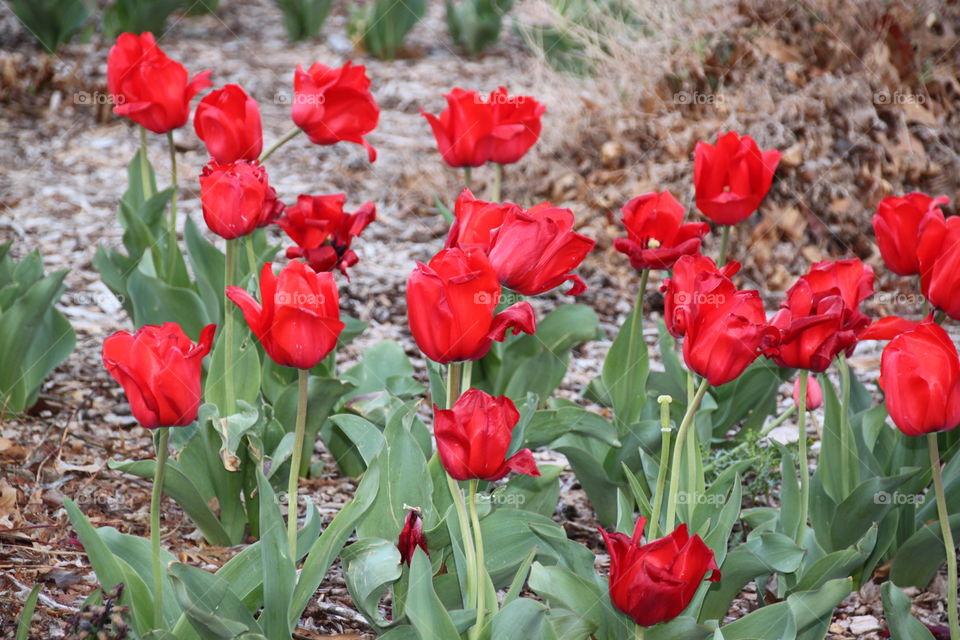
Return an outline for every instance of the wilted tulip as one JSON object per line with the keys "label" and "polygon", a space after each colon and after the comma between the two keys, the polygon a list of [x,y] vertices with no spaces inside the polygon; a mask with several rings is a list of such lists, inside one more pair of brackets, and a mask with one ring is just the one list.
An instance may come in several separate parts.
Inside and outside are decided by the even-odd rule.
{"label": "wilted tulip", "polygon": [[358,260],[356,253],[350,248],[354,238],[360,235],[365,228],[376,219],[376,208],[373,202],[364,203],[355,213],[346,213],[343,208],[346,201],[345,194],[312,196],[302,195],[298,197],[296,205],[286,207],[284,216],[278,219],[277,223],[297,245],[286,250],[286,258],[302,258],[316,271],[332,271],[335,267],[347,276],[347,268],[354,265]]}
{"label": "wilted tulip", "polygon": [[398,537],[397,546],[401,556],[401,562],[405,563],[409,565],[417,547],[421,548],[423,552],[429,555],[426,539],[423,532],[423,523],[419,511],[415,509],[410,509],[405,518],[403,527]]}

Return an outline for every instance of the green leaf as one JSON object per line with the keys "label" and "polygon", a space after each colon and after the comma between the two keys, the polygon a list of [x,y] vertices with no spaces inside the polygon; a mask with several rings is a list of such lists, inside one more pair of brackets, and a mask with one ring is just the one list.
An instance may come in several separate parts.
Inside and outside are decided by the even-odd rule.
{"label": "green leaf", "polygon": [[540,476],[514,475],[505,486],[498,487],[488,494],[478,494],[478,500],[485,499],[493,504],[517,507],[549,517],[555,512],[560,491],[559,476],[563,469],[562,465],[539,465]]}
{"label": "green leaf", "polygon": [[345,549],[341,555],[346,585],[353,601],[360,611],[375,628],[381,629],[391,624],[378,611],[379,602],[388,588],[402,576],[402,566],[400,552],[394,543],[381,538],[362,538]]}
{"label": "green leaf", "polygon": [[224,268],[225,258],[222,252],[205,239],[191,218],[187,217],[184,226],[184,236],[188,257],[196,279],[198,290],[207,310],[207,317],[216,319],[217,323],[222,323],[225,285],[224,284]]}
{"label": "green leaf", "polygon": [[643,335],[642,304],[638,304],[627,317],[611,347],[603,364],[601,379],[611,401],[616,418],[617,431],[622,434],[635,422],[639,419],[646,399],[646,382],[649,371],[649,358],[647,346]]}
{"label": "green leaf", "polygon": [[331,0],[274,0],[283,13],[283,23],[290,41],[306,40],[317,36],[331,8]]}
{"label": "green leaf", "polygon": [[162,324],[166,322],[177,322],[192,339],[196,339],[204,327],[211,323],[204,303],[192,289],[172,286],[154,276],[148,275],[138,268],[127,278],[127,292],[130,297],[136,326],[140,327],[149,324]]}
{"label": "green leaf", "polygon": [[626,616],[614,610],[608,594],[606,586],[560,567],[549,567],[536,562],[532,566],[528,581],[529,587],[539,596],[545,599],[552,607],[560,605],[575,612],[597,629],[595,637],[613,640],[630,637],[635,628],[634,623]]}
{"label": "green leaf", "polygon": [[926,626],[911,615],[911,603],[909,599],[893,582],[887,581],[881,585],[881,593],[884,610],[884,617],[892,638],[899,640],[934,640],[933,636]]}
{"label": "green leaf", "polygon": [[[219,326],[216,339],[210,359],[208,371],[204,386],[204,402],[216,405],[222,413],[226,412],[227,403],[226,394],[226,375],[232,375],[234,384],[234,395],[236,400],[243,400],[252,406],[256,405],[260,387],[260,364],[259,355],[252,336],[242,321],[234,318],[233,344],[228,346],[224,329]],[[233,368],[228,372],[226,368],[226,353],[229,349],[233,354]]]}
{"label": "green leaf", "polygon": [[384,439],[383,434],[378,427],[362,417],[350,414],[339,414],[329,417],[332,425],[328,446],[341,469],[348,475],[359,475],[381,451],[384,445]]}
{"label": "green leaf", "polygon": [[[317,438],[327,418],[340,398],[351,389],[352,385],[333,378],[323,378],[311,375],[308,382],[308,398],[305,433],[300,472],[301,477],[307,474]],[[288,432],[294,431],[298,402],[298,385],[292,384],[282,393],[274,405],[275,416]]]}
{"label": "green leaf", "polygon": [[869,556],[875,544],[877,535],[877,525],[872,525],[865,532],[855,546],[830,553],[820,558],[809,567],[805,567],[800,582],[795,586],[794,591],[810,590],[819,588],[828,581],[851,575]]}
{"label": "green leaf", "polygon": [[722,640],[795,640],[796,632],[796,624],[793,618],[790,607],[785,601],[776,604],[765,606],[721,628]]}
{"label": "green leaf", "polygon": [[[939,521],[933,521],[920,528],[901,545],[897,551],[892,564],[890,573],[891,581],[900,586],[914,586],[924,589],[945,561],[945,549]],[[952,514],[949,520],[954,539],[960,539],[960,514]]]}
{"label": "green leaf", "polygon": [[[373,393],[382,392],[391,387],[398,387],[400,380],[413,380],[414,369],[401,346],[393,340],[384,340],[365,350],[359,363],[339,376],[344,381],[352,383],[355,387],[349,397],[353,398]],[[422,385],[417,384],[404,389],[410,395],[417,395],[423,391]]]}
{"label": "green leaf", "polygon": [[511,602],[505,606],[492,618],[491,629],[491,640],[506,640],[512,638],[522,638],[536,640],[543,638],[545,633],[552,630],[547,615],[549,609],[540,603],[528,598],[521,598]]}
{"label": "green leaf", "polygon": [[41,588],[41,584],[35,584],[31,590],[24,604],[20,614],[20,621],[17,628],[16,635],[16,640],[28,640],[28,636],[35,608]]}
{"label": "green leaf", "polygon": [[291,620],[290,612],[296,578],[296,569],[288,549],[286,535],[286,526],[280,513],[276,496],[270,484],[258,469],[257,474],[257,486],[260,493],[260,527],[262,550],[262,566],[264,605],[260,621],[265,635],[272,638],[287,638],[291,636],[296,619]]}
{"label": "green leaf", "polygon": [[815,628],[814,637],[823,638],[831,621],[833,610],[840,602],[850,594],[853,589],[853,580],[848,577],[828,581],[815,591],[796,592],[789,596],[786,601],[792,613],[798,635]]}
{"label": "green leaf", "polygon": [[559,438],[567,434],[576,434],[593,438],[614,447],[620,446],[615,425],[598,414],[579,407],[566,406],[554,409],[543,410],[535,412],[525,429],[523,447],[536,448],[549,445]]}
{"label": "green leaf", "polygon": [[840,503],[836,512],[843,514],[843,518],[833,518],[830,530],[831,534],[830,541],[820,541],[821,545],[832,550],[844,549],[856,543],[870,526],[880,523],[893,506],[891,499],[884,499],[896,494],[897,490],[918,473],[919,468],[897,476],[869,478],[856,487],[848,497]]}
{"label": "green leaf", "polygon": [[408,618],[416,629],[421,640],[451,640],[459,637],[459,633],[450,616],[435,593],[432,581],[432,570],[430,560],[421,549],[416,548],[411,562],[409,586],[405,608]]}
{"label": "green leaf", "polygon": [[183,563],[172,563],[168,569],[168,574],[177,600],[194,629],[205,639],[230,640],[250,631],[262,633],[260,626],[239,598],[231,589],[231,584],[221,577]]}

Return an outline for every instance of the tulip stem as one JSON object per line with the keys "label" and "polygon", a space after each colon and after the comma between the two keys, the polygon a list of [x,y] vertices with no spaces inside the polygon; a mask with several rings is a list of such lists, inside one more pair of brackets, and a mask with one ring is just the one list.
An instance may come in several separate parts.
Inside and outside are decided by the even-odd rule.
{"label": "tulip stem", "polygon": [[173,191],[171,197],[168,237],[168,250],[169,268],[168,277],[171,283],[176,269],[178,247],[177,246],[177,215],[178,181],[176,155],[176,150],[173,135],[173,130],[167,132],[168,146],[171,165],[171,178]]}
{"label": "tulip stem", "polygon": [[491,201],[497,203],[501,201],[502,182],[503,174],[503,165],[499,163],[494,163],[494,177],[491,190]]}
{"label": "tulip stem", "polygon": [[949,514],[946,502],[937,437],[937,432],[927,434],[933,481],[941,530],[943,538],[947,564],[948,582],[947,594],[948,616],[950,631],[950,637],[954,640],[960,640],[960,616],[958,612],[957,594],[958,584],[958,574],[956,556],[956,549],[949,520]]}
{"label": "tulip stem", "polygon": [[454,404],[460,396],[463,373],[463,362],[451,362],[448,366],[447,384],[446,409],[452,409]]}
{"label": "tulip stem", "polygon": [[[235,411],[234,384],[233,358],[234,338],[233,340],[234,327],[232,303],[225,294],[224,303],[224,331],[225,349],[224,353],[225,397],[225,416],[231,416]],[[236,255],[236,239],[227,239],[226,244],[225,267],[225,289],[233,284],[235,271]]]}
{"label": "tulip stem", "polygon": [[[841,455],[845,462],[857,462],[848,460],[851,449],[850,437],[851,433],[851,427],[849,421],[849,404],[851,384],[849,368],[844,353],[841,352],[838,356],[839,371],[841,379],[841,392],[842,396],[840,432],[841,440]],[[850,474],[855,468],[851,465],[844,464],[841,476],[841,486],[843,499],[849,496],[852,491],[850,480]]]}
{"label": "tulip stem", "polygon": [[670,405],[673,399],[668,395],[664,395],[657,398],[660,405],[661,433],[662,440],[657,481],[650,520],[650,527],[648,535],[648,539],[652,540],[657,538],[662,509],[663,494],[667,479],[667,472],[670,455],[671,428],[670,423]]}
{"label": "tulip stem", "polygon": [[147,130],[141,126],[140,129],[140,147],[141,157],[140,168],[142,188],[144,196],[144,200],[148,200],[154,195],[152,182],[150,178],[150,173],[147,155]]}
{"label": "tulip stem", "polygon": [[156,444],[157,449],[154,479],[151,495],[150,520],[150,531],[152,554],[152,567],[154,582],[154,626],[157,630],[166,628],[163,616],[163,569],[161,559],[160,505],[161,501],[165,475],[165,469],[168,452],[169,427],[159,427]]}
{"label": "tulip stem", "polygon": [[478,480],[473,478],[469,483],[469,491],[468,495],[471,521],[474,535],[476,570],[474,574],[476,582],[475,590],[476,594],[476,621],[475,625],[468,634],[469,638],[473,639],[478,637],[482,629],[485,616],[485,587],[484,582],[485,568],[484,551],[479,517],[476,503]]}
{"label": "tulip stem", "polygon": [[727,261],[727,254],[731,232],[731,225],[723,225],[720,251],[717,263],[718,267],[723,267]]}
{"label": "tulip stem", "polygon": [[[689,518],[692,513],[694,505],[692,499],[697,495],[699,487],[696,481],[696,460],[697,434],[695,429],[686,437],[684,452],[686,456],[687,485],[686,490],[689,495],[685,496],[690,499],[686,502],[687,508],[687,517]],[[692,403],[695,395],[695,386],[694,375],[692,371],[688,371],[687,383],[688,385],[688,402]]]}
{"label": "tulip stem", "polygon": [[447,473],[448,486],[452,496],[458,517],[458,522],[462,538],[466,569],[465,581],[466,585],[466,598],[464,604],[467,608],[473,606],[477,598],[476,559],[476,548],[474,543],[463,495],[456,480]]}
{"label": "tulip stem", "polygon": [[257,162],[260,164],[264,163],[272,154],[289,141],[298,135],[302,130],[298,127],[295,126],[282,135],[275,143],[260,155]]}
{"label": "tulip stem", "polygon": [[809,472],[807,456],[807,442],[805,418],[806,414],[806,406],[809,371],[801,370],[799,379],[798,420],[798,459],[800,478],[800,508],[798,529],[796,535],[797,546],[801,546],[805,534],[809,497]]}
{"label": "tulip stem", "polygon": [[309,370],[298,369],[298,406],[295,427],[295,439],[292,453],[287,492],[288,498],[287,534],[290,557],[295,566],[297,561],[297,524],[298,502],[297,489],[304,444],[308,394]]}
{"label": "tulip stem", "polygon": [[708,388],[708,382],[704,378],[691,401],[688,405],[680,426],[672,457],[670,472],[670,480],[665,531],[673,531],[676,513],[677,499],[679,493],[680,471],[680,462],[687,434],[692,424],[697,409]]}
{"label": "tulip stem", "polygon": [[[635,628],[635,637],[634,635],[635,640],[644,640],[645,636],[645,627],[638,625]],[[651,538],[653,537],[651,534]]]}
{"label": "tulip stem", "polygon": [[466,189],[470,190],[472,186],[472,167],[467,166],[463,168],[464,174],[464,185]]}

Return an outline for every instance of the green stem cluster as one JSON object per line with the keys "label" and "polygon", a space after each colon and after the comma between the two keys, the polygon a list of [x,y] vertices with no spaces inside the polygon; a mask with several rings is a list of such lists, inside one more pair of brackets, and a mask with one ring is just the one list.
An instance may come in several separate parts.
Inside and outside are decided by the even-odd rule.
{"label": "green stem cluster", "polygon": [[680,425],[672,457],[670,472],[670,482],[668,498],[665,531],[672,531],[674,527],[680,480],[680,459],[685,447],[686,439],[698,407],[708,388],[708,381],[704,379],[688,404],[687,409]]}
{"label": "green stem cluster", "polygon": [[670,405],[673,399],[668,395],[662,395],[657,398],[660,405],[661,434],[662,440],[658,474],[648,533],[648,539],[652,540],[657,538],[661,514],[663,495],[667,478],[668,463],[670,458],[671,427],[670,422]]}

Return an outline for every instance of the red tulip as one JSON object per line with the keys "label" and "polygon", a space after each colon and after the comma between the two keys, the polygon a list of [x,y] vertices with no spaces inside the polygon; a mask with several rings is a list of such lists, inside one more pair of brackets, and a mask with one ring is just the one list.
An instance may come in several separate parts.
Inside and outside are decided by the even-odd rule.
{"label": "red tulip", "polygon": [[780,334],[777,346],[769,356],[781,367],[798,368],[819,372],[826,370],[839,353],[852,354],[860,338],[870,324],[869,318],[859,310],[860,303],[873,293],[874,274],[871,268],[855,259],[833,262],[826,261],[813,265],[809,273],[803,276],[790,289],[780,309],[770,321]]}
{"label": "red tulip", "polygon": [[755,141],[748,134],[742,137],[736,132],[729,132],[718,137],[716,146],[703,142],[698,142],[695,149],[694,178],[697,208],[717,224],[732,225],[745,219],[757,209],[771,187],[772,179],[782,154],[777,150],[760,151]]}
{"label": "red tulip", "polygon": [[680,256],[697,254],[700,250],[701,239],[709,230],[709,224],[699,222],[683,224],[684,208],[668,190],[659,193],[651,192],[632,199],[622,209],[622,219],[629,237],[615,239],[614,244],[616,250],[628,256],[633,267],[639,270],[648,269],[670,269]]}
{"label": "red tulip", "polygon": [[949,204],[950,200],[945,195],[933,198],[923,193],[913,192],[902,197],[890,196],[883,198],[879,204],[877,213],[872,219],[874,232],[881,255],[888,268],[896,274],[904,276],[919,274],[920,269],[917,251],[918,238],[921,222],[927,215],[937,215],[943,219],[938,205]]}
{"label": "red tulip", "polygon": [[698,254],[680,256],[673,266],[671,277],[664,280],[660,291],[664,293],[664,321],[669,333],[676,338],[681,338],[685,330],[684,321],[686,317],[685,311],[689,306],[693,298],[693,290],[696,276],[703,272],[718,273],[730,278],[738,272],[741,265],[737,262],[729,262],[723,267],[719,269],[711,258]]}
{"label": "red tulip", "polygon": [[417,547],[421,548],[423,552],[429,555],[426,539],[423,533],[423,526],[422,519],[418,510],[410,508],[404,521],[404,525],[401,532],[398,537],[397,546],[401,556],[401,562],[409,565]]}
{"label": "red tulip", "polygon": [[[808,376],[807,380],[806,401],[805,408],[808,410],[814,410],[822,406],[823,398],[823,393],[820,385],[815,376]],[[795,404],[799,409],[800,403],[800,378],[798,377],[795,381],[792,396]]]}
{"label": "red tulip", "polygon": [[286,258],[303,258],[316,272],[331,271],[336,268],[347,276],[347,268],[357,263],[358,257],[350,247],[354,238],[360,235],[365,228],[376,219],[376,208],[373,202],[364,203],[354,214],[344,212],[345,194],[312,196],[306,195],[298,196],[296,205],[287,207],[284,216],[276,222],[298,246],[286,249]]}
{"label": "red tulip", "polygon": [[508,211],[520,211],[519,206],[508,202],[500,204],[478,200],[469,189],[464,189],[456,200],[454,211],[455,219],[450,228],[446,244],[447,248],[458,247],[463,249],[472,248],[479,248],[486,252],[490,251],[491,237],[494,230],[502,225]]}
{"label": "red tulip", "polygon": [[200,177],[202,210],[204,219],[210,230],[224,238],[231,239],[247,235],[259,227],[266,226],[275,220],[283,210],[283,204],[277,199],[275,190],[269,186],[266,169],[254,162],[240,161],[225,165],[212,160],[202,171]]}
{"label": "red tulip", "polygon": [[918,244],[918,252],[921,281],[921,289],[928,302],[935,308],[943,311],[953,319],[960,319],[960,217],[951,217],[945,220],[937,209],[934,213],[926,216],[920,228],[920,240]]}
{"label": "red tulip", "polygon": [[167,56],[156,44],[152,33],[145,32],[140,36],[130,33],[121,34],[108,54],[107,67],[108,90],[115,105],[113,111],[118,115],[127,117],[154,133],[165,133],[184,125],[188,120],[190,108],[189,103],[194,95],[211,84],[210,77],[212,71],[203,71],[190,80],[183,65]]}
{"label": "red tulip", "polygon": [[331,145],[341,141],[353,142],[362,146],[367,150],[370,163],[376,161],[376,150],[365,141],[364,136],[372,131],[378,123],[380,111],[369,89],[370,83],[363,65],[352,66],[349,61],[342,67],[333,69],[316,62],[306,72],[299,64],[294,75],[294,101],[291,114],[294,123],[303,130],[314,144]]}
{"label": "red tulip", "polygon": [[176,323],[169,322],[160,326],[144,325],[133,334],[123,331],[115,332],[104,341],[102,356],[107,371],[124,388],[134,416],[142,426],[149,429],[172,426],[187,426],[196,419],[201,399],[201,386],[202,360],[211,349],[216,325],[208,325],[202,330],[197,344],[193,343]]}
{"label": "red tulip", "polygon": [[547,203],[541,203],[524,212],[518,207],[507,210],[502,224],[492,232],[489,259],[501,283],[516,292],[526,295],[534,295],[548,291],[568,281],[573,283],[566,295],[578,295],[587,289],[581,277],[570,272],[580,264],[596,244],[593,240],[573,231],[574,217],[570,210],[554,207]]}
{"label": "red tulip", "polygon": [[268,355],[278,364],[301,369],[310,369],[324,359],[335,347],[344,325],[340,318],[338,289],[332,274],[315,272],[302,262],[294,261],[289,263],[275,277],[271,263],[266,263],[261,272],[260,286],[262,306],[243,289],[235,286],[227,287],[227,295],[243,312],[247,324],[260,341]]}
{"label": "red tulip", "polygon": [[493,140],[493,148],[491,154],[491,160],[496,163],[503,164],[515,163],[535,144],[539,137],[542,129],[541,116],[546,111],[546,107],[529,96],[509,96],[505,88],[501,87],[490,94],[488,102],[492,111],[493,127],[491,133]]}
{"label": "red tulip", "polygon": [[[873,340],[890,340],[903,333],[914,329],[921,323],[909,320],[896,316],[886,316],[872,323],[860,336],[860,341]],[[932,311],[925,321],[933,322],[933,316]]]}
{"label": "red tulip", "polygon": [[675,311],[680,317],[677,322],[684,328],[683,353],[686,364],[693,371],[704,377],[712,386],[718,386],[736,379],[770,343],[775,344],[776,331],[767,324],[763,304],[758,291],[738,291],[730,279],[719,273],[702,272],[695,277],[689,307]]}
{"label": "red tulip", "polygon": [[478,167],[489,161],[493,152],[495,141],[492,135],[494,123],[492,110],[476,91],[467,91],[455,87],[451,92],[445,95],[448,107],[440,113],[439,118],[422,110],[421,114],[426,118],[432,129],[440,152],[445,162],[452,167]]}
{"label": "red tulip", "polygon": [[488,481],[500,480],[511,471],[531,476],[540,475],[531,451],[524,448],[507,459],[513,429],[519,420],[519,414],[513,402],[505,396],[493,397],[477,389],[470,388],[456,401],[452,409],[442,410],[434,405],[434,429],[440,461],[450,476],[458,480],[480,479]]}
{"label": "red tulip", "polygon": [[201,100],[194,114],[194,126],[197,136],[205,142],[208,152],[218,163],[227,164],[240,160],[256,161],[262,150],[262,130],[260,114],[256,101],[249,97],[239,85],[229,84],[221,89],[213,91]]}
{"label": "red tulip", "polygon": [[630,616],[636,624],[647,627],[677,618],[690,603],[703,580],[717,582],[721,577],[713,552],[698,535],[688,536],[686,524],[681,524],[669,535],[642,545],[641,539],[646,520],[642,517],[637,521],[632,538],[620,533],[608,533],[600,529],[610,557],[609,589],[611,601],[617,609]]}
{"label": "red tulip", "polygon": [[960,361],[956,347],[944,329],[930,322],[924,322],[914,329],[892,339],[882,353],[879,383],[884,392],[888,412],[897,427],[906,435],[917,436],[939,431],[951,430],[960,424]]}
{"label": "red tulip", "polygon": [[515,335],[521,331],[531,334],[535,331],[535,316],[529,302],[519,302],[494,315],[500,296],[500,285],[486,255],[481,250],[452,248],[443,250],[433,257],[427,266],[419,262],[407,282],[407,301],[410,330],[420,349],[431,359],[440,363],[480,359],[488,352],[493,341],[503,341],[511,328]]}

